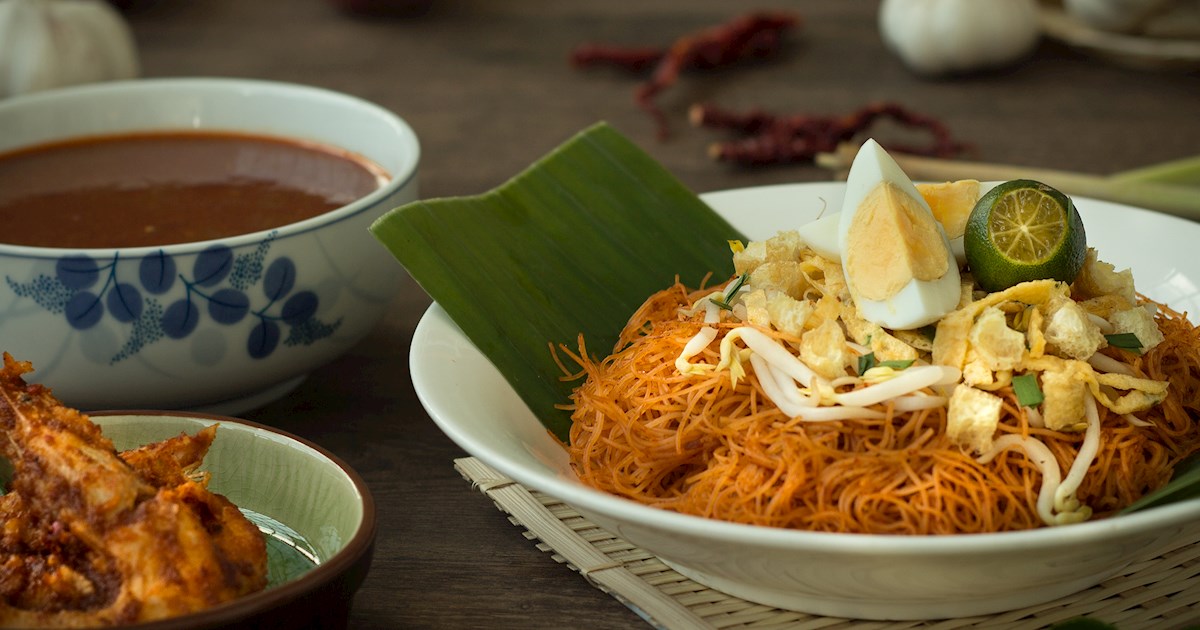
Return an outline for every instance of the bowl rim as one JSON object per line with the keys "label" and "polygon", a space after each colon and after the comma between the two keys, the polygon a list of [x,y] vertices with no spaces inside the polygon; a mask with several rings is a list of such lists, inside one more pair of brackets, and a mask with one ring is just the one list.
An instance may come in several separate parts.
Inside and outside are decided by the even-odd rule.
{"label": "bowl rim", "polygon": [[342,459],[321,446],[307,439],[275,427],[249,420],[224,415],[172,410],[114,409],[86,413],[91,418],[126,416],[156,416],[179,417],[240,425],[281,436],[310,448],[333,463],[352,483],[359,495],[363,511],[362,521],[354,534],[338,552],[297,579],[190,614],[130,625],[140,630],[165,630],[169,628],[216,627],[243,620],[255,614],[279,608],[335,581],[366,555],[372,553],[378,525],[375,501],[366,483],[358,473]]}
{"label": "bowl rim", "polygon": [[[420,141],[413,128],[398,114],[373,102],[351,94],[317,86],[282,81],[210,76],[129,79],[67,86],[18,95],[0,101],[0,117],[10,110],[32,108],[64,99],[77,99],[83,102],[98,96],[168,93],[176,96],[186,90],[196,93],[227,94],[233,97],[261,94],[276,96],[297,96],[305,100],[323,101],[354,109],[376,117],[398,134],[395,144],[404,150],[405,160],[399,173],[389,173],[388,181],[366,195],[339,207],[309,218],[259,231],[200,241],[133,247],[64,248],[17,245],[0,242],[0,256],[42,259],[55,259],[74,254],[104,256],[116,251],[134,257],[165,251],[175,254],[196,253],[217,243],[235,247],[257,244],[275,233],[275,240],[301,235],[357,216],[413,184],[417,177],[421,154]],[[217,127],[147,126],[117,131],[62,135],[39,142],[0,150],[0,155],[16,150],[58,140],[114,135],[142,131],[165,131],[174,130],[255,133],[261,136],[285,140],[310,140],[294,134],[262,133],[227,125]],[[322,141],[326,145],[349,151],[335,142]]]}

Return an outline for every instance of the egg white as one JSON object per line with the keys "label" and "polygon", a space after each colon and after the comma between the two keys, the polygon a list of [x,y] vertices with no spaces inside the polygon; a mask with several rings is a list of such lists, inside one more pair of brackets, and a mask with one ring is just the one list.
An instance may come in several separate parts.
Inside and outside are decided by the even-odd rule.
{"label": "egg white", "polygon": [[840,263],[841,252],[839,238],[840,212],[835,212],[823,216],[797,228],[797,232],[808,247],[824,258]]}
{"label": "egg white", "polygon": [[846,274],[847,285],[861,315],[868,320],[890,329],[913,329],[932,323],[955,309],[959,301],[961,289],[958,267],[950,242],[941,224],[934,220],[928,204],[905,173],[876,141],[868,139],[859,150],[852,164],[847,180],[845,197],[838,221],[838,249],[844,259],[848,250],[848,236],[855,217],[868,196],[880,185],[891,184],[903,194],[911,197],[918,207],[928,214],[944,244],[944,251],[947,258],[947,271],[935,280],[910,279],[897,293],[884,300],[867,299],[859,292],[848,270]]}

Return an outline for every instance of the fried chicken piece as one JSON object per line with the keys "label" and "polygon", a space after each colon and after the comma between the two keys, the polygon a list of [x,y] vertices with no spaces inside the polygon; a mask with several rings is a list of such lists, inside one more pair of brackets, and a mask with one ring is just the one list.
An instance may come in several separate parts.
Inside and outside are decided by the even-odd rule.
{"label": "fried chicken piece", "polygon": [[134,449],[121,452],[119,457],[136,470],[142,478],[156,487],[175,486],[190,480],[206,487],[209,476],[207,472],[198,472],[197,469],[215,438],[217,426],[214,424],[199,431],[194,435],[182,434],[173,438],[150,444]]}
{"label": "fried chicken piece", "polygon": [[123,624],[164,618],[195,612],[266,587],[266,550],[261,534],[230,501],[205,489],[206,477],[194,473],[215,435],[215,425],[192,436],[184,435],[118,455],[111,443],[85,415],[61,405],[46,387],[26,384],[21,376],[32,367],[5,354],[0,376],[0,452],[12,462],[14,473],[7,493],[0,498],[0,625],[73,627]]}

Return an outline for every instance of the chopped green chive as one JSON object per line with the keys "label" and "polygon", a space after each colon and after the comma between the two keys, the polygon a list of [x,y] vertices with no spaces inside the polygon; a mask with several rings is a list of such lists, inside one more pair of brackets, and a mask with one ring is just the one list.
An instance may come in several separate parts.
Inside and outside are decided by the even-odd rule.
{"label": "chopped green chive", "polygon": [[858,357],[858,373],[860,376],[876,365],[876,359],[874,353],[872,352]]}
{"label": "chopped green chive", "polygon": [[721,297],[714,297],[709,299],[720,308],[726,310],[732,310],[732,306],[729,302],[740,291],[743,286],[749,279],[749,273],[743,273],[728,287]]}
{"label": "chopped green chive", "polygon": [[1144,346],[1134,333],[1120,333],[1104,335],[1110,346],[1136,351],[1140,351]]}
{"label": "chopped green chive", "polygon": [[912,359],[906,360],[888,360],[877,363],[881,367],[886,367],[894,369],[905,369],[911,366],[916,361]]}
{"label": "chopped green chive", "polygon": [[911,359],[907,360],[892,360],[878,361],[873,352],[858,356],[858,374],[861,376],[867,371],[874,367],[885,367],[895,369],[906,369],[916,361]]}
{"label": "chopped green chive", "polygon": [[1037,381],[1036,375],[1032,374],[1024,374],[1013,377],[1012,382],[1013,389],[1020,405],[1028,407],[1033,407],[1041,404],[1044,400],[1044,396]]}

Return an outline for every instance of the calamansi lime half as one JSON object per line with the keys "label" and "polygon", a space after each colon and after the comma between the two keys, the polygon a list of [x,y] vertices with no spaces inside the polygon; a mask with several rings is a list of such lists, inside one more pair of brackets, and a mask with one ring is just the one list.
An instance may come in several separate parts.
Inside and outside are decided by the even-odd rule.
{"label": "calamansi lime half", "polygon": [[963,241],[967,262],[975,279],[981,288],[990,292],[1002,290],[1025,281],[1047,279],[1072,282],[1078,274],[1086,258],[1086,235],[1082,221],[1071,199],[1058,190],[1034,180],[1013,180],[998,185],[979,199],[968,219]]}

